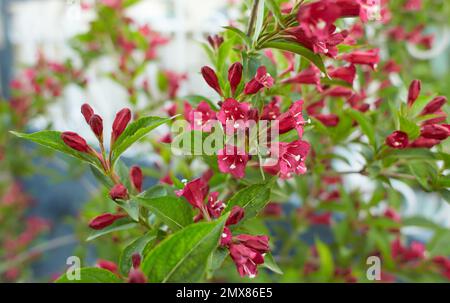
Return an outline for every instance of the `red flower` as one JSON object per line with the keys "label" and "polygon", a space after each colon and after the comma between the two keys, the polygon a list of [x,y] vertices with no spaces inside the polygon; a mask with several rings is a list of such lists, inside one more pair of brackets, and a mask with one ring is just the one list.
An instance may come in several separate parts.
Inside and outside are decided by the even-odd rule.
{"label": "red flower", "polygon": [[353,64],[367,65],[371,67],[373,69],[375,69],[380,60],[379,53],[379,49],[371,49],[373,50],[363,51],[355,51],[351,53],[345,54],[341,56],[341,59]]}
{"label": "red flower", "polygon": [[395,239],[391,244],[392,257],[402,262],[406,262],[419,261],[424,259],[425,251],[425,246],[421,243],[416,241],[412,241],[409,247],[403,246],[399,238]]}
{"label": "red flower", "polygon": [[263,87],[268,88],[272,87],[274,83],[274,79],[271,76],[267,71],[265,66],[260,66],[257,70],[255,77],[246,84],[244,89],[244,93],[248,95],[255,94],[261,90]]}
{"label": "red flower", "polygon": [[347,67],[342,67],[336,68],[332,67],[328,68],[328,73],[331,77],[336,79],[340,79],[350,84],[353,84],[356,74],[356,69],[354,65],[351,65]]}
{"label": "red flower", "polygon": [[203,66],[201,70],[201,73],[204,79],[209,86],[215,90],[218,94],[222,96],[222,91],[219,82],[218,78],[214,70],[207,66]]}
{"label": "red flower", "polygon": [[127,108],[123,109],[117,113],[113,123],[112,129],[111,142],[114,143],[124,131],[131,119],[131,111]]}
{"label": "red flower", "polygon": [[419,137],[411,143],[410,147],[417,148],[431,148],[436,145],[440,144],[441,141],[436,139],[427,138],[421,137]]}
{"label": "red flower", "polygon": [[407,104],[410,106],[416,101],[419,96],[421,89],[421,81],[419,80],[413,80],[410,85],[409,87],[408,98]]}
{"label": "red flower", "polygon": [[447,103],[447,98],[443,96],[438,96],[428,103],[422,111],[420,115],[424,116],[437,113],[443,106],[443,105]]}
{"label": "red flower", "polygon": [[405,132],[399,131],[394,131],[393,133],[386,138],[386,145],[396,149],[402,149],[407,147],[409,142],[408,141],[408,136]]}
{"label": "red flower", "polygon": [[228,72],[228,81],[229,81],[232,94],[234,95],[237,88],[241,81],[242,77],[243,68],[241,63],[239,62],[235,62],[237,63],[232,64],[229,69]]}
{"label": "red flower", "polygon": [[209,187],[206,181],[202,178],[197,178],[187,183],[183,189],[176,191],[177,196],[182,196],[194,207],[199,209],[203,208],[204,201],[209,191]]}
{"label": "red flower", "polygon": [[147,279],[143,272],[139,269],[132,268],[129,273],[128,278],[128,283],[146,283],[147,281]]}
{"label": "red flower", "polygon": [[295,128],[301,138],[303,134],[303,128],[305,124],[304,119],[302,115],[303,104],[303,100],[298,101],[294,102],[291,106],[288,111],[280,115],[276,120],[280,121],[279,122],[279,130],[280,134],[285,133]]}
{"label": "red flower", "polygon": [[260,120],[275,120],[280,114],[280,108],[279,104],[281,100],[277,97],[274,97],[270,103],[264,106],[262,114],[260,118]]}
{"label": "red flower", "polygon": [[115,274],[117,274],[118,266],[113,262],[106,260],[99,259],[97,262],[97,267],[107,270]]}
{"label": "red flower", "polygon": [[224,127],[227,134],[232,134],[237,129],[245,129],[248,125],[248,121],[255,117],[255,113],[251,109],[251,104],[243,102],[239,102],[234,99],[229,98],[224,101],[218,114],[217,115],[217,119],[221,122]]}
{"label": "red flower", "polygon": [[310,148],[310,145],[307,141],[298,140],[290,143],[282,142],[278,142],[278,154],[273,154],[272,157],[277,158],[275,165],[266,166],[264,167],[267,172],[273,174],[280,173],[280,178],[285,179],[291,178],[294,173],[298,175],[306,173],[307,167],[306,169],[305,160]]}
{"label": "red flower", "polygon": [[124,185],[120,184],[116,184],[110,191],[109,194],[111,198],[111,199],[115,200],[119,199],[123,200],[127,200],[128,198],[128,191],[126,187]]}
{"label": "red flower", "polygon": [[235,205],[232,209],[230,214],[225,224],[226,226],[233,225],[234,225],[240,222],[244,216],[244,212],[245,212],[243,208],[239,206]]}
{"label": "red flower", "polygon": [[236,178],[243,178],[245,174],[245,170],[247,163],[249,159],[249,155],[243,150],[235,146],[227,145],[223,149],[218,152],[218,162],[219,170],[223,173],[229,173]]}
{"label": "red flower", "polygon": [[424,125],[421,129],[421,135],[422,137],[430,139],[443,140],[450,136],[450,132],[449,128],[443,125],[437,124],[427,124],[429,125]]}
{"label": "red flower", "polygon": [[213,49],[218,49],[220,46],[224,41],[223,37],[222,37],[218,35],[211,35],[207,37],[207,39],[209,43]]}
{"label": "red flower", "polygon": [[130,178],[135,189],[139,192],[143,191],[142,190],[143,176],[142,169],[138,166],[132,166],[130,170]]}
{"label": "red flower", "polygon": [[219,193],[217,192],[213,192],[209,194],[208,201],[206,205],[206,206],[208,213],[212,218],[216,218],[220,217],[221,214],[225,207],[225,205],[222,200],[218,200],[218,197]]}
{"label": "red flower", "polygon": [[232,235],[230,229],[228,227],[224,227],[224,228],[220,241],[220,245],[223,247],[228,247],[232,242]]}
{"label": "red flower", "polygon": [[231,244],[229,248],[231,258],[232,258],[241,277],[247,276],[251,278],[255,278],[258,272],[257,265],[264,264],[264,258],[260,252],[255,251],[248,247],[243,244]]}
{"label": "red flower", "polygon": [[100,141],[103,141],[103,122],[102,118],[98,115],[95,114],[90,118],[89,123],[91,129],[96,136]]}
{"label": "red flower", "polygon": [[334,127],[338,125],[339,121],[339,116],[338,116],[334,114],[316,114],[318,115],[314,115],[314,117],[326,126],[330,127]]}
{"label": "red flower", "polygon": [[262,254],[266,253],[269,249],[269,243],[268,245],[269,237],[267,236],[254,236],[245,234],[241,234],[233,238],[243,244],[247,247]]}
{"label": "red flower", "polygon": [[89,224],[89,227],[96,230],[100,230],[112,224],[117,220],[126,216],[125,214],[114,214],[107,213],[100,215],[92,219]]}
{"label": "red flower", "polygon": [[61,134],[61,138],[67,146],[71,147],[71,148],[80,152],[88,153],[92,153],[93,152],[92,148],[88,145],[84,138],[83,138],[76,133],[72,132],[64,132]]}
{"label": "red flower", "polygon": [[300,84],[310,84],[315,85],[317,86],[319,90],[321,90],[320,83],[321,73],[320,71],[317,67],[313,66],[309,68],[302,71],[298,74],[295,76],[290,78],[283,81],[283,83],[288,83],[293,84],[291,83]]}
{"label": "red flower", "polygon": [[94,110],[92,108],[89,104],[86,103],[81,106],[81,112],[85,119],[88,124],[91,118],[94,114]]}
{"label": "red flower", "polygon": [[331,223],[332,214],[328,212],[327,213],[319,214],[310,213],[307,217],[311,224],[320,225],[330,225]]}
{"label": "red flower", "polygon": [[186,119],[190,122],[192,130],[202,130],[206,132],[210,132],[214,124],[215,120],[217,120],[215,111],[211,109],[210,105],[205,101],[201,101],[195,110],[191,110],[187,113],[188,119]]}

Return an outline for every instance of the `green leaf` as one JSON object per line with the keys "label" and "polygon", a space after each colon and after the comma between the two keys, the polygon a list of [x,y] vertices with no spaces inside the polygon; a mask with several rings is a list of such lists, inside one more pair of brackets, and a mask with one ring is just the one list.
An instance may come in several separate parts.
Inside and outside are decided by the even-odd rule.
{"label": "green leaf", "polygon": [[208,261],[207,278],[209,279],[213,277],[214,272],[220,268],[225,260],[229,253],[228,249],[218,247],[211,255]]}
{"label": "green leaf", "polygon": [[156,235],[154,231],[150,231],[143,236],[136,239],[127,246],[122,252],[120,256],[119,263],[119,270],[122,275],[127,276],[132,266],[132,258],[133,254],[138,253],[142,255],[145,248],[149,243],[156,239]]}
{"label": "green leaf", "polygon": [[399,116],[399,118],[400,130],[406,133],[411,141],[419,137],[420,135],[420,127],[414,122],[402,116]]}
{"label": "green leaf", "polygon": [[263,266],[268,269],[274,272],[275,273],[282,275],[284,273],[275,261],[271,253],[267,253],[264,257],[264,262]]}
{"label": "green leaf", "polygon": [[264,21],[265,5],[265,0],[260,0],[258,4],[256,19],[255,27],[253,35],[253,41],[255,44],[260,35]]}
{"label": "green leaf", "polygon": [[129,124],[125,130],[112,146],[113,155],[112,160],[112,167],[122,153],[126,151],[131,145],[143,137],[147,134],[152,130],[161,125],[171,120],[171,118],[149,117],[143,117]]}
{"label": "green leaf", "polygon": [[385,156],[387,157],[391,157],[403,159],[414,160],[432,160],[437,158],[435,154],[428,149],[422,148],[413,148],[411,149],[396,149],[389,152],[390,153]]}
{"label": "green leaf", "polygon": [[147,208],[157,216],[157,217],[171,228],[171,230],[176,231],[192,223],[193,219],[192,210],[189,204],[185,201],[177,197],[166,196],[166,197],[155,198],[151,199],[139,197],[137,199],[140,205]]}
{"label": "green leaf", "polygon": [[249,47],[251,44],[250,38],[243,32],[237,28],[232,26],[225,26],[224,28],[234,33],[240,37]]}
{"label": "green leaf", "polygon": [[376,148],[376,144],[375,131],[374,127],[368,117],[356,110],[352,109],[348,109],[347,111],[350,116],[355,120],[357,121],[361,128],[361,130],[368,138],[370,144],[375,148]]}
{"label": "green leaf", "polygon": [[224,224],[228,215],[228,213],[216,221],[193,224],[178,232],[170,236],[163,241],[150,252],[145,259],[142,266],[142,270],[147,276],[150,282],[182,282],[186,283],[199,281],[203,278],[206,268],[208,262],[206,262],[211,254],[217,247],[224,228]]}
{"label": "green leaf", "polygon": [[284,40],[278,40],[272,41],[264,44],[261,48],[274,48],[291,52],[295,53],[305,58],[318,67],[320,71],[327,75],[327,71],[321,56],[295,42]]}
{"label": "green leaf", "polygon": [[120,283],[122,282],[116,275],[109,271],[104,269],[92,267],[90,268],[80,268],[80,280],[69,280],[66,273],[59,278],[54,282],[59,283]]}
{"label": "green leaf", "polygon": [[267,0],[266,4],[269,9],[272,13],[276,21],[279,25],[284,28],[284,26],[283,21],[282,23],[283,18],[279,4],[277,4],[275,0]]}
{"label": "green leaf", "polygon": [[271,188],[273,179],[267,183],[251,185],[239,191],[229,199],[226,210],[229,211],[233,206],[237,205],[245,209],[245,215],[244,219],[249,219],[256,216],[259,211],[263,209],[270,200]]}
{"label": "green leaf", "polygon": [[46,147],[63,153],[76,158],[93,165],[98,169],[101,167],[99,161],[93,156],[89,154],[77,151],[67,146],[61,138],[61,132],[45,130],[29,134],[22,133],[11,131],[11,133],[18,137],[29,140],[36,143]]}
{"label": "green leaf", "polygon": [[199,103],[203,101],[207,102],[211,107],[213,109],[219,110],[219,106],[209,99],[203,96],[199,95],[189,95],[182,98],[185,100],[190,104],[193,106],[198,106]]}
{"label": "green leaf", "polygon": [[316,239],[315,243],[319,257],[319,261],[320,263],[318,275],[322,280],[323,281],[329,280],[333,276],[334,270],[334,266],[333,257],[331,252],[327,245],[318,239]]}
{"label": "green leaf", "polygon": [[133,228],[137,226],[137,224],[133,222],[130,218],[122,218],[117,220],[112,224],[106,227],[101,230],[97,230],[93,231],[86,241],[90,241],[97,238],[110,233],[114,232],[121,231]]}
{"label": "green leaf", "polygon": [[133,198],[133,199],[127,201],[119,200],[114,201],[117,205],[127,212],[127,213],[131,218],[132,219],[137,222],[139,221],[139,206],[137,201]]}

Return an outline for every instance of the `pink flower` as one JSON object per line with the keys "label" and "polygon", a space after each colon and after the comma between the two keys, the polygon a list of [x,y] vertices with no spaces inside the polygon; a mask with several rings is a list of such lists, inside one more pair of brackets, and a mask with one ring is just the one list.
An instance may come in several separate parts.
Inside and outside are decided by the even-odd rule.
{"label": "pink flower", "polygon": [[265,87],[266,88],[270,88],[274,85],[274,80],[271,76],[267,71],[265,66],[260,66],[257,70],[255,77],[246,84],[244,89],[244,93],[248,95],[255,94]]}
{"label": "pink flower", "polygon": [[210,132],[216,120],[217,120],[215,111],[211,109],[210,105],[205,101],[201,101],[195,110],[191,110],[187,113],[188,119],[186,119],[190,122],[192,130],[201,130],[206,132]]}
{"label": "pink flower", "polygon": [[183,189],[175,192],[178,197],[182,196],[194,207],[199,209],[203,209],[204,201],[209,191],[209,187],[206,181],[202,178],[197,178],[187,183]]}
{"label": "pink flower", "polygon": [[341,59],[353,64],[367,65],[371,67],[373,69],[375,69],[380,60],[379,53],[379,49],[371,49],[373,50],[363,51],[355,51],[351,53],[345,54],[341,56]]}
{"label": "pink flower", "polygon": [[272,174],[280,173],[280,178],[285,179],[291,178],[295,174],[299,175],[306,173],[307,167],[306,169],[305,160],[310,148],[310,144],[308,142],[299,140],[290,143],[282,142],[273,143],[278,145],[278,155],[273,154],[272,157],[277,159],[274,165],[264,167],[266,171]]}
{"label": "pink flower", "polygon": [[410,11],[420,11],[422,8],[422,0],[408,0],[405,4],[404,6],[405,10]]}
{"label": "pink flower", "polygon": [[408,140],[408,136],[405,132],[399,131],[394,131],[393,133],[386,138],[386,145],[396,149],[402,149],[407,147],[409,142]]}
{"label": "pink flower", "polygon": [[234,99],[229,98],[224,101],[218,114],[217,115],[217,119],[221,122],[224,127],[227,134],[232,134],[237,129],[244,129],[248,126],[247,122],[256,118],[255,112],[251,110],[251,104],[243,102],[239,102]]}
{"label": "pink flower", "polygon": [[233,177],[238,178],[243,178],[245,174],[245,170],[247,163],[249,159],[249,155],[243,150],[235,146],[227,145],[223,149],[218,152],[218,162],[219,170],[223,173],[230,173]]}
{"label": "pink flower", "polygon": [[403,246],[399,238],[398,238],[391,243],[391,247],[392,257],[397,260],[401,262],[408,262],[419,261],[425,258],[425,246],[421,243],[416,241],[412,241],[409,247]]}
{"label": "pink flower", "polygon": [[101,3],[104,5],[114,9],[120,9],[122,4],[122,0],[101,0]]}
{"label": "pink flower", "polygon": [[281,101],[279,97],[274,97],[271,102],[263,107],[263,111],[261,115],[260,120],[275,120],[280,114],[280,105],[279,107],[280,101]]}
{"label": "pink flower", "polygon": [[316,85],[318,88],[320,92],[321,89],[320,84],[321,74],[320,70],[316,67],[315,66],[311,66],[311,67],[302,71],[296,75],[290,78],[283,81],[283,83],[298,84],[309,84]]}

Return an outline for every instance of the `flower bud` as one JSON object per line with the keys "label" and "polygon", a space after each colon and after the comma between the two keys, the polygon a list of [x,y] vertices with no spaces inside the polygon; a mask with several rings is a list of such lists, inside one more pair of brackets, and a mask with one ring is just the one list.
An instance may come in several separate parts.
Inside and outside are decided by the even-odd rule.
{"label": "flower bud", "polygon": [[222,96],[222,91],[220,86],[219,81],[216,74],[214,70],[207,66],[203,66],[205,67],[202,67],[201,72],[204,79],[210,87],[214,89],[218,94]]}
{"label": "flower bud", "polygon": [[141,255],[138,253],[134,253],[132,256],[132,265],[134,269],[138,269],[140,267],[141,261]]}
{"label": "flower bud", "polygon": [[117,139],[123,132],[127,126],[131,119],[131,113],[130,109],[126,108],[124,108],[116,114],[115,120],[114,120],[112,128],[112,136],[111,138],[113,144]]}
{"label": "flower bud", "polygon": [[410,85],[409,87],[408,98],[407,103],[408,101],[408,106],[412,106],[412,105],[417,99],[420,93],[421,89],[421,81],[419,80],[413,80]]}
{"label": "flower bud", "polygon": [[429,138],[419,137],[411,143],[411,147],[418,148],[431,148],[441,142],[440,140],[434,139]]}
{"label": "flower bud", "polygon": [[91,129],[99,140],[102,141],[103,139],[103,121],[101,117],[99,115],[95,114],[94,114],[89,121],[89,126],[90,124]]}
{"label": "flower bud", "polygon": [[438,124],[429,124],[431,125],[426,125],[422,127],[421,132],[421,136],[425,138],[440,140],[444,140],[448,137],[450,136],[450,132],[448,128],[442,125]]}
{"label": "flower bud", "polygon": [[97,267],[107,270],[115,274],[117,274],[118,267],[116,263],[106,260],[99,259],[97,262]]}
{"label": "flower bud", "polygon": [[126,187],[124,185],[120,184],[116,184],[110,191],[110,195],[111,199],[115,200],[118,199],[127,200],[128,198],[128,191]]}
{"label": "flower bud", "polygon": [[61,135],[61,139],[63,140],[65,144],[73,149],[81,152],[90,153],[92,149],[90,147],[86,142],[85,139],[80,136],[76,133],[72,132],[63,132]]}
{"label": "flower bud", "polygon": [[236,205],[235,207],[234,205],[229,216],[226,221],[225,225],[227,226],[236,224],[241,221],[245,214],[244,209]]}
{"label": "flower bud", "polygon": [[218,35],[211,35],[207,37],[207,39],[209,43],[213,49],[218,49],[220,46],[224,41],[223,37],[222,37]]}
{"label": "flower bud", "polygon": [[230,67],[228,71],[228,80],[229,82],[233,96],[237,88],[241,81],[242,77],[243,68],[241,62],[237,62],[230,66]]}
{"label": "flower bud", "polygon": [[129,273],[128,279],[128,283],[146,283],[147,281],[147,279],[143,272],[139,269],[136,269],[132,268]]}
{"label": "flower bud", "polygon": [[92,108],[89,104],[85,103],[86,104],[83,104],[81,108],[81,112],[85,119],[88,124],[91,118],[94,114],[94,110]]}
{"label": "flower bud", "polygon": [[134,187],[135,187],[138,192],[141,192],[142,190],[143,174],[141,168],[137,166],[133,166],[130,170],[130,178]]}
{"label": "flower bud", "polygon": [[407,147],[408,145],[408,136],[405,132],[399,131],[394,131],[393,133],[386,138],[386,145],[396,149],[402,149]]}
{"label": "flower bud", "polygon": [[112,224],[117,220],[126,216],[123,214],[114,214],[107,213],[100,215],[92,219],[89,224],[89,227],[96,230],[100,230]]}
{"label": "flower bud", "polygon": [[443,96],[439,96],[435,98],[427,104],[421,113],[422,116],[433,114],[440,110],[445,103],[447,102],[447,98]]}

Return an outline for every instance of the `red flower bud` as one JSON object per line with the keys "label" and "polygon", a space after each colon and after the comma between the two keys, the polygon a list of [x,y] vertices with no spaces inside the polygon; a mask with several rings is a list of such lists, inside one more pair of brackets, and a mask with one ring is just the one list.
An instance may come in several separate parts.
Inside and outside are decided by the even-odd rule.
{"label": "red flower bud", "polygon": [[330,127],[334,127],[338,125],[339,121],[339,116],[338,116],[334,114],[316,114],[318,115],[314,115],[314,117],[326,126]]}
{"label": "red flower bud", "polygon": [[408,136],[405,132],[399,131],[394,131],[393,133],[386,138],[386,144],[391,147],[397,149],[402,149],[407,147],[408,145]]}
{"label": "red flower bud", "polygon": [[410,85],[409,88],[408,97],[408,101],[407,99],[408,106],[412,106],[412,105],[417,99],[420,93],[421,89],[421,81],[419,80],[413,80]]}
{"label": "red flower bud", "polygon": [[132,264],[134,269],[138,269],[141,263],[141,255],[138,253],[134,253],[132,256]]}
{"label": "red flower bud", "polygon": [[137,166],[133,166],[130,170],[130,178],[134,187],[135,187],[138,192],[141,192],[142,190],[143,174],[141,168]]}
{"label": "red flower bud", "polygon": [[102,118],[98,115],[94,114],[89,121],[89,126],[90,124],[91,129],[100,141],[104,140],[103,139],[103,122]]}
{"label": "red flower bud", "polygon": [[447,98],[443,96],[439,96],[435,98],[427,104],[421,113],[422,116],[433,114],[440,110],[445,103],[447,102]]}
{"label": "red flower bud", "polygon": [[214,70],[207,66],[203,66],[205,67],[202,67],[201,72],[204,79],[210,87],[214,89],[218,94],[222,96],[222,91],[220,86],[219,81],[216,74]]}
{"label": "red flower bud", "polygon": [[128,278],[128,283],[146,283],[147,281],[147,279],[143,272],[139,269],[134,269],[133,267],[130,271]]}
{"label": "red flower bud", "polygon": [[91,118],[94,114],[94,110],[92,108],[89,104],[85,103],[86,104],[83,104],[81,108],[81,112],[85,119],[88,124]]}
{"label": "red flower bud", "polygon": [[130,109],[126,108],[124,108],[116,114],[115,120],[114,120],[112,128],[112,135],[111,139],[113,143],[115,142],[117,138],[121,135],[127,126],[131,119],[131,113]]}
{"label": "red flower bud", "polygon": [[63,140],[65,144],[73,149],[81,152],[90,153],[92,149],[90,147],[86,142],[85,139],[80,136],[76,133],[72,132],[63,132],[61,135],[61,139]]}
{"label": "red flower bud", "polygon": [[440,140],[444,140],[448,137],[450,136],[450,130],[446,127],[444,125],[436,124],[429,124],[431,125],[426,125],[422,127],[421,132],[421,136],[425,138]]}
{"label": "red flower bud", "polygon": [[241,81],[242,77],[243,68],[241,62],[237,62],[230,66],[230,67],[228,71],[228,80],[229,82],[233,96],[237,88]]}
{"label": "red flower bud", "polygon": [[124,185],[120,184],[116,184],[110,191],[110,196],[112,200],[120,199],[124,200],[128,199],[128,191],[126,187]]}
{"label": "red flower bud", "polygon": [[426,138],[422,137],[420,137],[411,143],[411,147],[420,148],[431,148],[436,145],[440,143],[442,141],[435,139]]}
{"label": "red flower bud", "polygon": [[227,226],[236,224],[241,221],[244,216],[244,209],[236,205],[235,207],[234,205],[229,216],[226,221],[225,225]]}
{"label": "red flower bud", "polygon": [[117,274],[118,267],[116,263],[106,260],[99,259],[97,262],[97,267],[107,270],[115,274]]}
{"label": "red flower bud", "polygon": [[222,37],[218,35],[214,35],[212,36],[208,36],[207,39],[209,43],[213,49],[218,49],[220,46],[224,41],[223,37]]}
{"label": "red flower bud", "polygon": [[89,224],[89,227],[96,230],[100,230],[112,224],[117,220],[121,218],[127,216],[123,214],[114,214],[106,213],[101,215],[100,215],[92,219]]}

